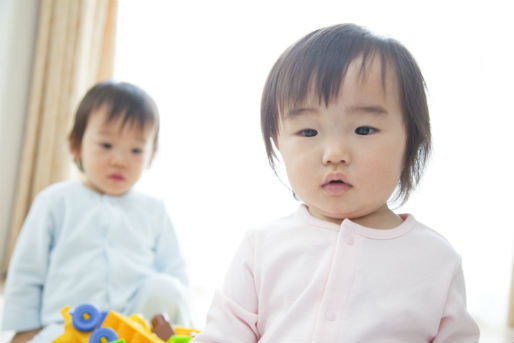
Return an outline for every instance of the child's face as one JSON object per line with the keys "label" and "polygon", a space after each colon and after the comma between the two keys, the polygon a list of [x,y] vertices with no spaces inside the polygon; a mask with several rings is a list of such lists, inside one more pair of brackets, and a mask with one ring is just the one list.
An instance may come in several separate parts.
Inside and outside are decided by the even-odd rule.
{"label": "child's face", "polygon": [[381,75],[381,64],[377,61],[373,61],[368,65],[364,75],[360,74],[361,60],[357,59],[350,64],[336,99],[327,106],[320,104],[317,98],[310,97],[302,104],[294,108],[286,108],[279,122],[279,133],[275,142],[284,162],[290,183],[294,191],[305,203],[313,216],[339,224],[346,217],[368,226],[379,228],[383,227],[383,218],[392,214],[387,205],[387,201],[397,185],[403,168],[403,160],[406,142],[406,137],[396,79],[390,71],[386,72],[384,88]]}
{"label": "child's face", "polygon": [[128,123],[122,127],[122,117],[109,122],[105,107],[101,107],[91,113],[82,140],[80,151],[72,151],[76,158],[80,157],[86,180],[84,184],[100,194],[121,195],[130,190],[140,177],[145,167],[149,166],[153,153],[154,129],[149,127],[141,129],[135,124]]}

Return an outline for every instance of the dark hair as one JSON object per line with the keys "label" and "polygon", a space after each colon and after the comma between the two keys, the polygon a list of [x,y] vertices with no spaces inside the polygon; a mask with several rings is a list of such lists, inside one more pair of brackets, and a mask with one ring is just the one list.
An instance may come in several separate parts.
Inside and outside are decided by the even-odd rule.
{"label": "dark hair", "polygon": [[362,58],[361,72],[364,72],[367,64],[373,58],[378,57],[382,65],[382,78],[385,87],[385,74],[388,68],[393,71],[398,81],[400,101],[407,138],[403,169],[400,178],[396,198],[403,203],[407,200],[410,192],[418,183],[431,150],[431,138],[429,114],[425,90],[425,83],[419,67],[413,57],[403,45],[394,39],[378,37],[365,29],[354,24],[341,24],[313,31],[284,51],[271,70],[264,87],[261,103],[261,128],[270,165],[275,170],[276,156],[272,141],[278,136],[278,119],[286,107],[300,104],[312,90],[322,103],[328,104],[336,98],[342,81],[351,62],[357,58]]}
{"label": "dark hair", "polygon": [[[69,136],[71,150],[80,151],[83,136],[91,113],[103,106],[106,106],[108,113],[107,121],[111,121],[122,117],[122,126],[129,124],[134,124],[142,130],[146,127],[153,127],[155,131],[153,148],[155,153],[157,149],[159,126],[159,114],[155,103],[147,93],[137,86],[124,82],[105,81],[94,86],[87,92],[81,101],[76,112],[74,123]],[[79,162],[79,169],[82,169]]]}

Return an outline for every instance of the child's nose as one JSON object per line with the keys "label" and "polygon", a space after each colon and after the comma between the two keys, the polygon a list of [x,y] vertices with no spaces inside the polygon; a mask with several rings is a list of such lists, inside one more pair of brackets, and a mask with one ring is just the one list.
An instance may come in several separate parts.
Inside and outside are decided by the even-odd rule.
{"label": "child's nose", "polygon": [[349,164],[351,161],[351,159],[348,142],[341,136],[338,136],[327,139],[324,148],[322,160],[324,165],[337,164]]}
{"label": "child's nose", "polygon": [[126,157],[124,153],[119,151],[115,151],[112,155],[110,161],[111,165],[118,167],[122,167],[126,165]]}

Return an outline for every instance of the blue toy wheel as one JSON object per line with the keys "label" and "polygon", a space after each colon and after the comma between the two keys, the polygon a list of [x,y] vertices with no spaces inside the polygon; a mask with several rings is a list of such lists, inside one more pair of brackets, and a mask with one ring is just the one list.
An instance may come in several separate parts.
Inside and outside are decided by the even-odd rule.
{"label": "blue toy wheel", "polygon": [[112,342],[118,340],[118,337],[116,333],[113,329],[106,327],[100,327],[93,331],[89,338],[88,343],[95,343]]}
{"label": "blue toy wheel", "polygon": [[96,307],[92,305],[88,304],[83,304],[76,307],[72,314],[72,323],[75,329],[82,332],[92,331],[97,325],[100,319],[100,314]]}

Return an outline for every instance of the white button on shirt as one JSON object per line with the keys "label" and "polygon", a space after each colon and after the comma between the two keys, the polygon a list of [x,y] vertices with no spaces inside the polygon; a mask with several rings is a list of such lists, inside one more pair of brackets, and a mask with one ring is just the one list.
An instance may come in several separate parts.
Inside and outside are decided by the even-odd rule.
{"label": "white button on shirt", "polygon": [[325,317],[328,321],[335,321],[337,317],[336,312],[331,310],[330,310],[326,312]]}

